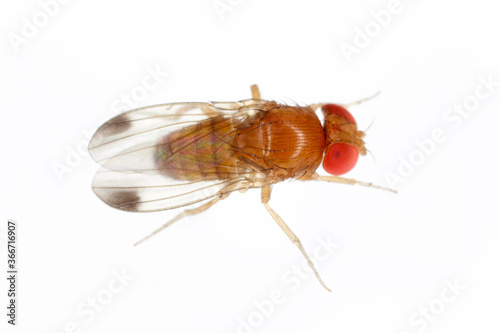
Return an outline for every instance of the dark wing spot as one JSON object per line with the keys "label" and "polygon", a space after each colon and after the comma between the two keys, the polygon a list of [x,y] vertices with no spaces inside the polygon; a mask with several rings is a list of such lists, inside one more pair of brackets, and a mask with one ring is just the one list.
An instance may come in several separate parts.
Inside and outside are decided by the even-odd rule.
{"label": "dark wing spot", "polygon": [[131,123],[126,114],[122,114],[112,119],[103,125],[100,130],[101,134],[105,136],[110,136],[122,133],[131,127]]}
{"label": "dark wing spot", "polygon": [[102,200],[111,206],[121,210],[130,211],[137,211],[139,207],[140,203],[140,198],[137,191],[129,190],[117,190],[108,192],[103,196],[99,196]]}

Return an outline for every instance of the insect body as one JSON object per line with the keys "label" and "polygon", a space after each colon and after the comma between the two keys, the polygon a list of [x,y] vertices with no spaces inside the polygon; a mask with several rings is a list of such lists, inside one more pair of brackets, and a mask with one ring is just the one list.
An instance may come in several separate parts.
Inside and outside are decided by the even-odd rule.
{"label": "insect body", "polygon": [[[304,107],[283,105],[273,101],[262,100],[256,86],[252,86],[253,98],[238,102],[208,103],[174,103],[141,108],[124,113],[110,120],[100,127],[90,142],[89,150],[93,158],[103,166],[94,177],[93,190],[105,203],[122,210],[140,212],[164,210],[190,205],[205,200],[212,199],[197,208],[184,211],[152,234],[148,238],[184,216],[200,213],[237,190],[243,191],[252,188],[262,188],[262,202],[274,219],[301,251],[323,286],[327,289],[298,239],[279,216],[269,205],[271,185],[292,178],[303,180],[319,180],[377,187],[370,184],[339,177],[353,168],[359,155],[367,154],[362,140],[364,133],[358,130],[355,120],[344,107],[333,104],[316,104]],[[320,176],[315,171],[322,162],[325,170],[334,176]],[[315,113],[315,109],[321,107],[325,116],[323,126]]]}
{"label": "insect body", "polygon": [[258,111],[239,122],[223,116],[212,117],[163,137],[157,146],[156,165],[159,170],[174,178],[190,180],[207,179],[231,179],[238,175],[257,173],[266,181],[274,182],[314,172],[322,160],[325,143],[323,128],[314,112],[310,108],[288,107],[272,102],[262,102],[257,105],[250,105],[251,108],[257,107]]}

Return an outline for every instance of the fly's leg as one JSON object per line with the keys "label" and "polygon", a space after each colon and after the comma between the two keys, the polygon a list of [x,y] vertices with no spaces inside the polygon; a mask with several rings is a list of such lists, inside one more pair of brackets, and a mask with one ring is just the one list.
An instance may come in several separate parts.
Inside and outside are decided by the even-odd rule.
{"label": "fly's leg", "polygon": [[354,185],[358,185],[389,191],[395,193],[397,193],[397,191],[393,189],[388,188],[372,184],[372,183],[360,181],[353,179],[334,176],[325,176],[315,173],[310,176],[311,177],[304,179],[300,179],[303,180],[313,180],[331,182],[346,184]]}
{"label": "fly's leg", "polygon": [[276,222],[289,238],[299,249],[307,261],[312,270],[323,287],[327,290],[331,292],[331,290],[325,285],[315,267],[303,247],[299,239],[286,224],[281,218],[269,205],[271,190],[271,186],[262,186],[261,198],[262,202],[270,214]]}
{"label": "fly's leg", "polygon": [[150,238],[169,226],[175,222],[187,216],[195,215],[204,212],[218,202],[226,198],[231,193],[229,192],[224,193],[208,202],[196,208],[186,210],[179,214],[159,228],[147,236],[135,243],[134,246],[136,246]]}
{"label": "fly's leg", "polygon": [[259,89],[257,84],[254,84],[250,86],[251,91],[253,100],[254,99],[261,99],[261,97]]}
{"label": "fly's leg", "polygon": [[[374,98],[380,94],[380,91],[377,91],[374,95],[346,104],[335,103],[347,109],[353,106],[358,105]],[[315,103],[308,106],[312,109],[315,110],[322,107],[328,103]]]}
{"label": "fly's leg", "polygon": [[338,104],[340,105],[347,109],[353,106],[358,105],[362,103],[372,99],[376,97],[380,94],[380,91],[377,91],[376,93],[371,96],[352,102],[348,104]]}

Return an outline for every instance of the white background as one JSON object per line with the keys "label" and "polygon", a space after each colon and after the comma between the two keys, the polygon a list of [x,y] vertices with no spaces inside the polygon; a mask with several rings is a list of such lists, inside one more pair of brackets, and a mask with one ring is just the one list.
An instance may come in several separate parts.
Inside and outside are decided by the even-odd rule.
{"label": "white background", "polygon": [[[22,332],[444,332],[499,331],[500,238],[498,163],[500,84],[499,12],[487,0],[467,1],[401,0],[388,18],[389,1],[216,1],[69,1],[57,7],[44,1],[3,2],[0,14],[1,211],[1,270],[6,273],[6,230],[8,218],[18,221],[18,326],[6,325],[7,283],[3,277],[0,284],[1,331]],[[299,236],[312,257],[322,238],[338,245],[317,267],[332,293],[326,292],[312,275],[292,283],[284,277],[294,265],[302,265],[302,256],[266,213],[257,190],[234,194],[207,212],[180,222],[137,248],[131,245],[175,215],[178,210],[139,215],[109,208],[94,195],[90,186],[98,165],[82,150],[92,132],[124,106],[124,95],[131,96],[135,106],[184,101],[240,100],[250,97],[249,85],[258,82],[263,98],[302,103],[329,102],[347,103],[382,91],[377,98],[351,109],[361,129],[368,129],[366,139],[370,152],[348,176],[390,187],[387,176],[400,176],[394,185],[399,194],[366,188],[326,183],[287,182],[274,187],[271,205]],[[140,87],[151,69],[166,73],[152,90]],[[429,144],[434,131],[441,131],[442,142]],[[357,52],[347,57],[342,48],[359,45]],[[271,293],[282,293],[279,304],[270,305]],[[462,116],[452,113],[454,106],[471,109]],[[124,273],[131,278],[121,283],[114,276]],[[479,80],[498,82],[487,90]],[[427,142],[426,155],[416,142]],[[360,32],[368,29],[370,36],[363,38]],[[448,285],[459,284],[454,293]]]}

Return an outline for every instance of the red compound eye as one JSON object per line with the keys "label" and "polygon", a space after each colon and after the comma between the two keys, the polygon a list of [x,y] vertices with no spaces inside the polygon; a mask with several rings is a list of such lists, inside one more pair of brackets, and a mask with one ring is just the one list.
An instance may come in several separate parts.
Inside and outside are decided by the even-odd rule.
{"label": "red compound eye", "polygon": [[358,150],[355,146],[345,143],[335,143],[330,147],[325,155],[323,163],[323,168],[330,174],[337,176],[343,175],[353,169],[357,162],[359,154]]}
{"label": "red compound eye", "polygon": [[325,104],[322,108],[323,112],[325,116],[330,113],[341,117],[347,120],[352,123],[356,124],[356,122],[354,118],[348,110],[341,106],[334,104]]}

